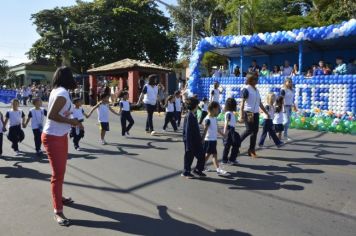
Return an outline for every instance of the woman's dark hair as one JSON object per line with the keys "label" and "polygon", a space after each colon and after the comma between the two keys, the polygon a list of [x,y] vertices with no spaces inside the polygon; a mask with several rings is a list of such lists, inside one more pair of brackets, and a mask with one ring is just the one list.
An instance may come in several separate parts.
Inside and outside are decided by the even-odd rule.
{"label": "woman's dark hair", "polygon": [[211,112],[215,109],[219,109],[220,108],[220,104],[217,102],[214,101],[212,102],[208,105],[208,111]]}
{"label": "woman's dark hair", "polygon": [[53,88],[63,87],[64,88],[67,90],[72,90],[76,88],[77,86],[76,82],[74,79],[73,74],[70,68],[68,67],[62,66],[64,67],[59,67],[56,71],[53,77],[53,80],[52,84]]}
{"label": "woman's dark hair", "polygon": [[109,94],[105,94],[105,93],[101,95],[100,98],[102,101],[105,97],[106,98],[111,96]]}
{"label": "woman's dark hair", "polygon": [[126,91],[121,91],[119,95],[119,98],[122,98],[126,95],[128,95],[128,92]]}
{"label": "woman's dark hair", "polygon": [[225,103],[225,111],[232,111],[232,112],[236,111],[237,107],[237,103],[235,99],[233,98],[228,98]]}
{"label": "woman's dark hair", "polygon": [[148,79],[148,84],[152,86],[156,85],[157,84],[158,76],[159,75],[153,74],[149,76]]}
{"label": "woman's dark hair", "polygon": [[195,109],[196,109],[197,105],[198,107],[199,101],[197,98],[192,97],[187,99],[186,100],[185,104],[187,108],[187,109],[191,111]]}
{"label": "woman's dark hair", "polygon": [[280,113],[283,109],[284,96],[283,98],[283,96],[279,96],[276,100],[276,110],[275,108],[276,113]]}
{"label": "woman's dark hair", "polygon": [[258,78],[258,76],[256,72],[248,72],[246,76],[246,84],[249,85],[254,84],[254,82],[257,82]]}

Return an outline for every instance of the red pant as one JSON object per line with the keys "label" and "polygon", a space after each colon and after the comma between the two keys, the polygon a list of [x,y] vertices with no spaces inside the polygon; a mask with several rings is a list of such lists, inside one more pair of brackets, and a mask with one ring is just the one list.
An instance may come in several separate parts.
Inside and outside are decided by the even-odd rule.
{"label": "red pant", "polygon": [[43,133],[42,136],[42,142],[47,153],[50,164],[52,170],[51,183],[51,189],[53,205],[55,213],[60,213],[63,211],[62,194],[64,178],[65,173],[68,154],[68,139],[67,134],[63,136],[56,136],[50,135]]}

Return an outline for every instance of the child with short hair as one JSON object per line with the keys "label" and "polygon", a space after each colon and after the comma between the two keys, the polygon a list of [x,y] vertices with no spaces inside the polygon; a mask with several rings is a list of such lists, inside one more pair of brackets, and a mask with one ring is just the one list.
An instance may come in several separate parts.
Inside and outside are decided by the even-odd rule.
{"label": "child with short hair", "polygon": [[211,155],[213,159],[213,163],[216,169],[217,174],[220,175],[224,175],[228,172],[220,168],[217,157],[217,137],[218,133],[222,136],[224,137],[224,133],[218,128],[218,122],[216,117],[217,117],[219,113],[220,107],[219,103],[213,101],[209,104],[208,109],[208,115],[204,120],[204,134],[203,132],[204,141],[205,161],[206,163],[209,159]]}
{"label": "child with short hair", "polygon": [[167,98],[166,105],[166,113],[165,120],[163,128],[163,131],[166,131],[167,126],[169,122],[170,122],[175,132],[177,131],[177,126],[175,120],[175,113],[174,109],[175,97],[172,95],[171,95]]}
{"label": "child with short hair", "polygon": [[174,102],[175,108],[175,118],[177,123],[177,127],[179,128],[181,123],[182,109],[182,102],[181,93],[180,91],[176,91],[175,94],[175,104]]}
{"label": "child with short hair", "polygon": [[275,93],[271,92],[267,94],[266,102],[267,100],[267,106],[266,104],[265,108],[269,115],[270,116],[264,115],[263,130],[259,143],[259,147],[263,147],[265,139],[268,133],[271,138],[272,138],[274,142],[277,147],[281,147],[284,143],[277,137],[273,124],[274,117],[275,113],[275,109],[274,105],[276,98],[276,97]]}
{"label": "child with short hair", "polygon": [[35,107],[31,108],[28,114],[28,117],[25,123],[25,128],[31,120],[31,126],[33,133],[36,153],[38,156],[42,155],[41,145],[42,145],[41,137],[43,129],[43,124],[44,120],[47,115],[47,110],[42,108],[41,109],[42,103],[42,102],[41,98],[37,97],[33,98],[32,102],[34,106]]}
{"label": "child with short hair", "polygon": [[195,156],[197,159],[197,164],[193,172],[201,177],[207,176],[203,173],[205,162],[204,152],[202,144],[202,139],[198,122],[197,118],[195,114],[198,108],[199,100],[195,98],[188,98],[186,101],[186,108],[189,110],[184,119],[183,130],[183,140],[185,149],[184,162],[184,170],[181,176],[188,178],[194,178],[194,175],[191,174],[191,166]]}
{"label": "child with short hair", "polygon": [[74,148],[78,151],[80,151],[81,150],[79,144],[80,140],[83,138],[85,134],[84,127],[82,124],[84,121],[85,116],[87,118],[88,116],[82,107],[82,101],[80,98],[76,98],[74,99],[73,100],[74,108],[72,112],[72,118],[78,120],[80,124],[81,125],[76,126],[72,126],[70,134],[70,137],[74,139],[73,140]]}
{"label": "child with short hair", "polygon": [[203,98],[202,102],[204,103],[201,106],[201,111],[202,111],[200,119],[199,124],[202,124],[203,121],[208,114],[208,110],[209,100],[207,98]]}
{"label": "child with short hair", "polygon": [[103,94],[101,97],[101,101],[94,106],[88,115],[88,119],[94,111],[97,110],[98,116],[98,123],[99,121],[101,131],[100,136],[101,140],[100,140],[102,145],[106,145],[107,143],[105,140],[106,131],[107,132],[110,130],[109,125],[109,112],[111,112],[119,116],[119,113],[118,113],[110,107],[109,100],[110,96],[107,94]]}
{"label": "child with short hair", "polygon": [[6,130],[4,123],[4,120],[3,115],[0,110],[0,157],[2,156],[3,150],[3,132],[7,131]]}
{"label": "child with short hair", "polygon": [[[238,164],[237,159],[236,161],[239,151],[239,150],[241,143],[240,136],[235,130],[236,122],[236,118],[234,113],[237,109],[237,104],[236,100],[232,98],[228,98],[225,103],[225,116],[224,133],[227,138],[224,141],[223,160],[223,164],[228,164],[234,165]],[[230,159],[228,156],[230,152],[231,149]]]}
{"label": "child with short hair", "polygon": [[284,97],[280,96],[276,99],[276,102],[275,113],[273,122],[275,130],[279,139],[281,140],[282,136],[282,132],[284,131],[284,124],[283,126],[284,120],[284,108],[283,110],[284,104]]}
{"label": "child with short hair", "polygon": [[[130,132],[130,130],[134,124],[134,121],[132,117],[131,112],[130,102],[128,101],[129,95],[127,91],[125,91],[120,94],[119,108],[120,107],[119,113],[121,116],[121,122],[122,132],[122,136],[129,137],[130,135],[129,130]],[[129,124],[127,126],[126,123],[128,120]]]}
{"label": "child with short hair", "polygon": [[25,137],[25,135],[21,127],[25,127],[25,115],[23,111],[19,109],[19,107],[20,103],[18,99],[13,99],[11,103],[12,109],[7,111],[5,116],[6,118],[4,124],[5,128],[7,124],[9,121],[9,129],[8,138],[12,143],[12,148],[15,152],[17,157],[20,154],[18,146],[18,143],[23,141]]}

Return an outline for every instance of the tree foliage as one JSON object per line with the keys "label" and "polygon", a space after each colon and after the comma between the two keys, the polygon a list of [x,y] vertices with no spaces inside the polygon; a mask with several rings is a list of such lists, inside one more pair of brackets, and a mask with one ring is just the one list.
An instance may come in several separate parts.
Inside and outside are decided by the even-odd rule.
{"label": "tree foliage", "polygon": [[8,63],[8,61],[6,60],[1,60],[0,58],[0,79],[5,79],[7,76],[9,68]]}
{"label": "tree foliage", "polygon": [[195,20],[195,43],[205,36],[238,34],[239,23],[238,14],[240,6],[244,6],[242,13],[242,34],[250,34],[262,32],[272,32],[280,30],[289,30],[297,28],[313,26],[319,26],[338,23],[356,17],[356,1],[352,0],[252,0],[204,0],[198,1],[178,0],[178,5],[177,10],[172,11],[176,31],[180,41],[183,45],[183,51],[187,56],[190,40],[190,2],[192,2],[193,13]]}
{"label": "tree foliage", "polygon": [[160,64],[175,61],[178,51],[178,47],[176,35],[170,31],[172,25],[167,17],[165,17],[154,2],[146,0],[142,1],[134,0],[95,0],[91,2],[77,1],[76,5],[70,7],[56,8],[48,10],[44,10],[32,15],[32,20],[37,27],[37,31],[41,38],[34,43],[28,54],[30,59],[48,58],[58,65],[64,62],[71,62],[74,67],[85,70],[95,63],[98,66],[122,59],[127,58],[131,58],[151,61]]}

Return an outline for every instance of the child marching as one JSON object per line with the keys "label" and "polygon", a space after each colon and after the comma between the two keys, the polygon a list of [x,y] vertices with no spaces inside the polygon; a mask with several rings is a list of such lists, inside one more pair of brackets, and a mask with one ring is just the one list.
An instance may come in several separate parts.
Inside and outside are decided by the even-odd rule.
{"label": "child marching", "polygon": [[43,129],[43,124],[44,120],[47,115],[47,110],[42,108],[41,109],[42,104],[42,100],[39,98],[34,98],[32,104],[33,102],[34,107],[30,109],[28,116],[28,117],[25,123],[25,128],[31,120],[31,126],[33,133],[36,153],[38,156],[42,155],[41,145],[42,145],[41,137]]}
{"label": "child marching", "polygon": [[76,126],[72,126],[70,134],[70,137],[74,139],[73,140],[74,147],[77,151],[81,151],[79,143],[82,138],[84,138],[85,131],[84,130],[84,126],[81,124],[84,122],[84,118],[88,116],[82,107],[82,102],[80,98],[76,98],[74,99],[73,100],[74,108],[72,112],[72,118],[78,120],[80,124]]}
{"label": "child marching", "polygon": [[23,141],[25,137],[24,133],[21,127],[25,127],[25,115],[22,110],[19,109],[19,100],[17,99],[13,99],[11,103],[12,109],[6,112],[4,126],[6,127],[7,123],[9,123],[9,129],[8,138],[12,143],[12,148],[15,152],[17,157],[20,154],[18,146],[18,143]]}
{"label": "child marching", "polygon": [[[232,98],[228,98],[225,103],[225,116],[224,133],[226,137],[224,140],[223,160],[223,164],[228,164],[234,165],[238,164],[237,160],[236,160],[238,155],[241,142],[240,140],[240,136],[235,130],[236,122],[236,118],[234,113],[237,109],[237,105],[236,100]],[[229,156],[229,152],[230,154],[230,159]]]}
{"label": "child marching", "polygon": [[107,132],[110,130],[109,125],[109,112],[111,112],[119,116],[119,113],[118,113],[110,107],[109,100],[110,96],[104,93],[101,97],[101,101],[96,105],[94,106],[88,115],[88,119],[94,111],[97,110],[98,116],[98,121],[100,125],[100,131],[101,129],[100,136],[101,140],[100,141],[102,145],[106,145],[107,143],[105,140],[106,131]]}
{"label": "child marching", "polygon": [[[129,95],[127,91],[125,91],[120,94],[121,99],[119,103],[120,110],[118,111],[121,116],[122,137],[123,136],[129,137],[130,135],[130,133],[129,133],[134,124],[134,121],[131,114],[131,110],[129,100],[128,102]],[[127,122],[129,122],[128,124],[127,126]]]}
{"label": "child marching", "polygon": [[207,176],[203,173],[205,162],[204,152],[202,144],[202,139],[198,122],[196,115],[195,115],[198,108],[199,103],[198,99],[192,97],[186,100],[186,108],[190,111],[186,115],[184,120],[183,129],[183,140],[185,149],[184,160],[184,170],[181,176],[188,178],[194,178],[194,175],[191,174],[191,166],[195,156],[197,159],[197,164],[193,172],[201,177]]}
{"label": "child marching", "polygon": [[220,105],[216,102],[212,101],[209,105],[208,110],[208,116],[205,118],[204,123],[204,134],[203,132],[204,142],[205,161],[206,163],[209,159],[211,155],[212,157],[214,166],[218,175],[224,175],[228,172],[220,168],[217,157],[217,137],[218,133],[222,136],[224,137],[224,133],[218,128],[218,122],[216,117],[217,117],[219,113]]}
{"label": "child marching", "polygon": [[171,95],[167,98],[166,105],[166,113],[165,120],[163,128],[163,131],[167,131],[166,130],[168,123],[172,123],[171,124],[175,132],[177,131],[177,126],[175,120],[175,107],[175,97],[172,95]]}
{"label": "child marching", "polygon": [[274,117],[273,122],[275,130],[279,139],[281,140],[283,131],[284,131],[284,124],[283,126],[284,120],[284,97],[280,96],[279,96],[276,101],[276,105]]}
{"label": "child marching", "polygon": [[275,94],[271,91],[267,96],[266,101],[267,99],[267,104],[265,108],[269,115],[270,116],[264,115],[263,130],[263,132],[260,138],[259,145],[262,148],[264,144],[265,139],[268,133],[278,148],[284,144],[277,136],[274,127],[273,122],[275,113],[275,109],[274,105],[276,98]]}

